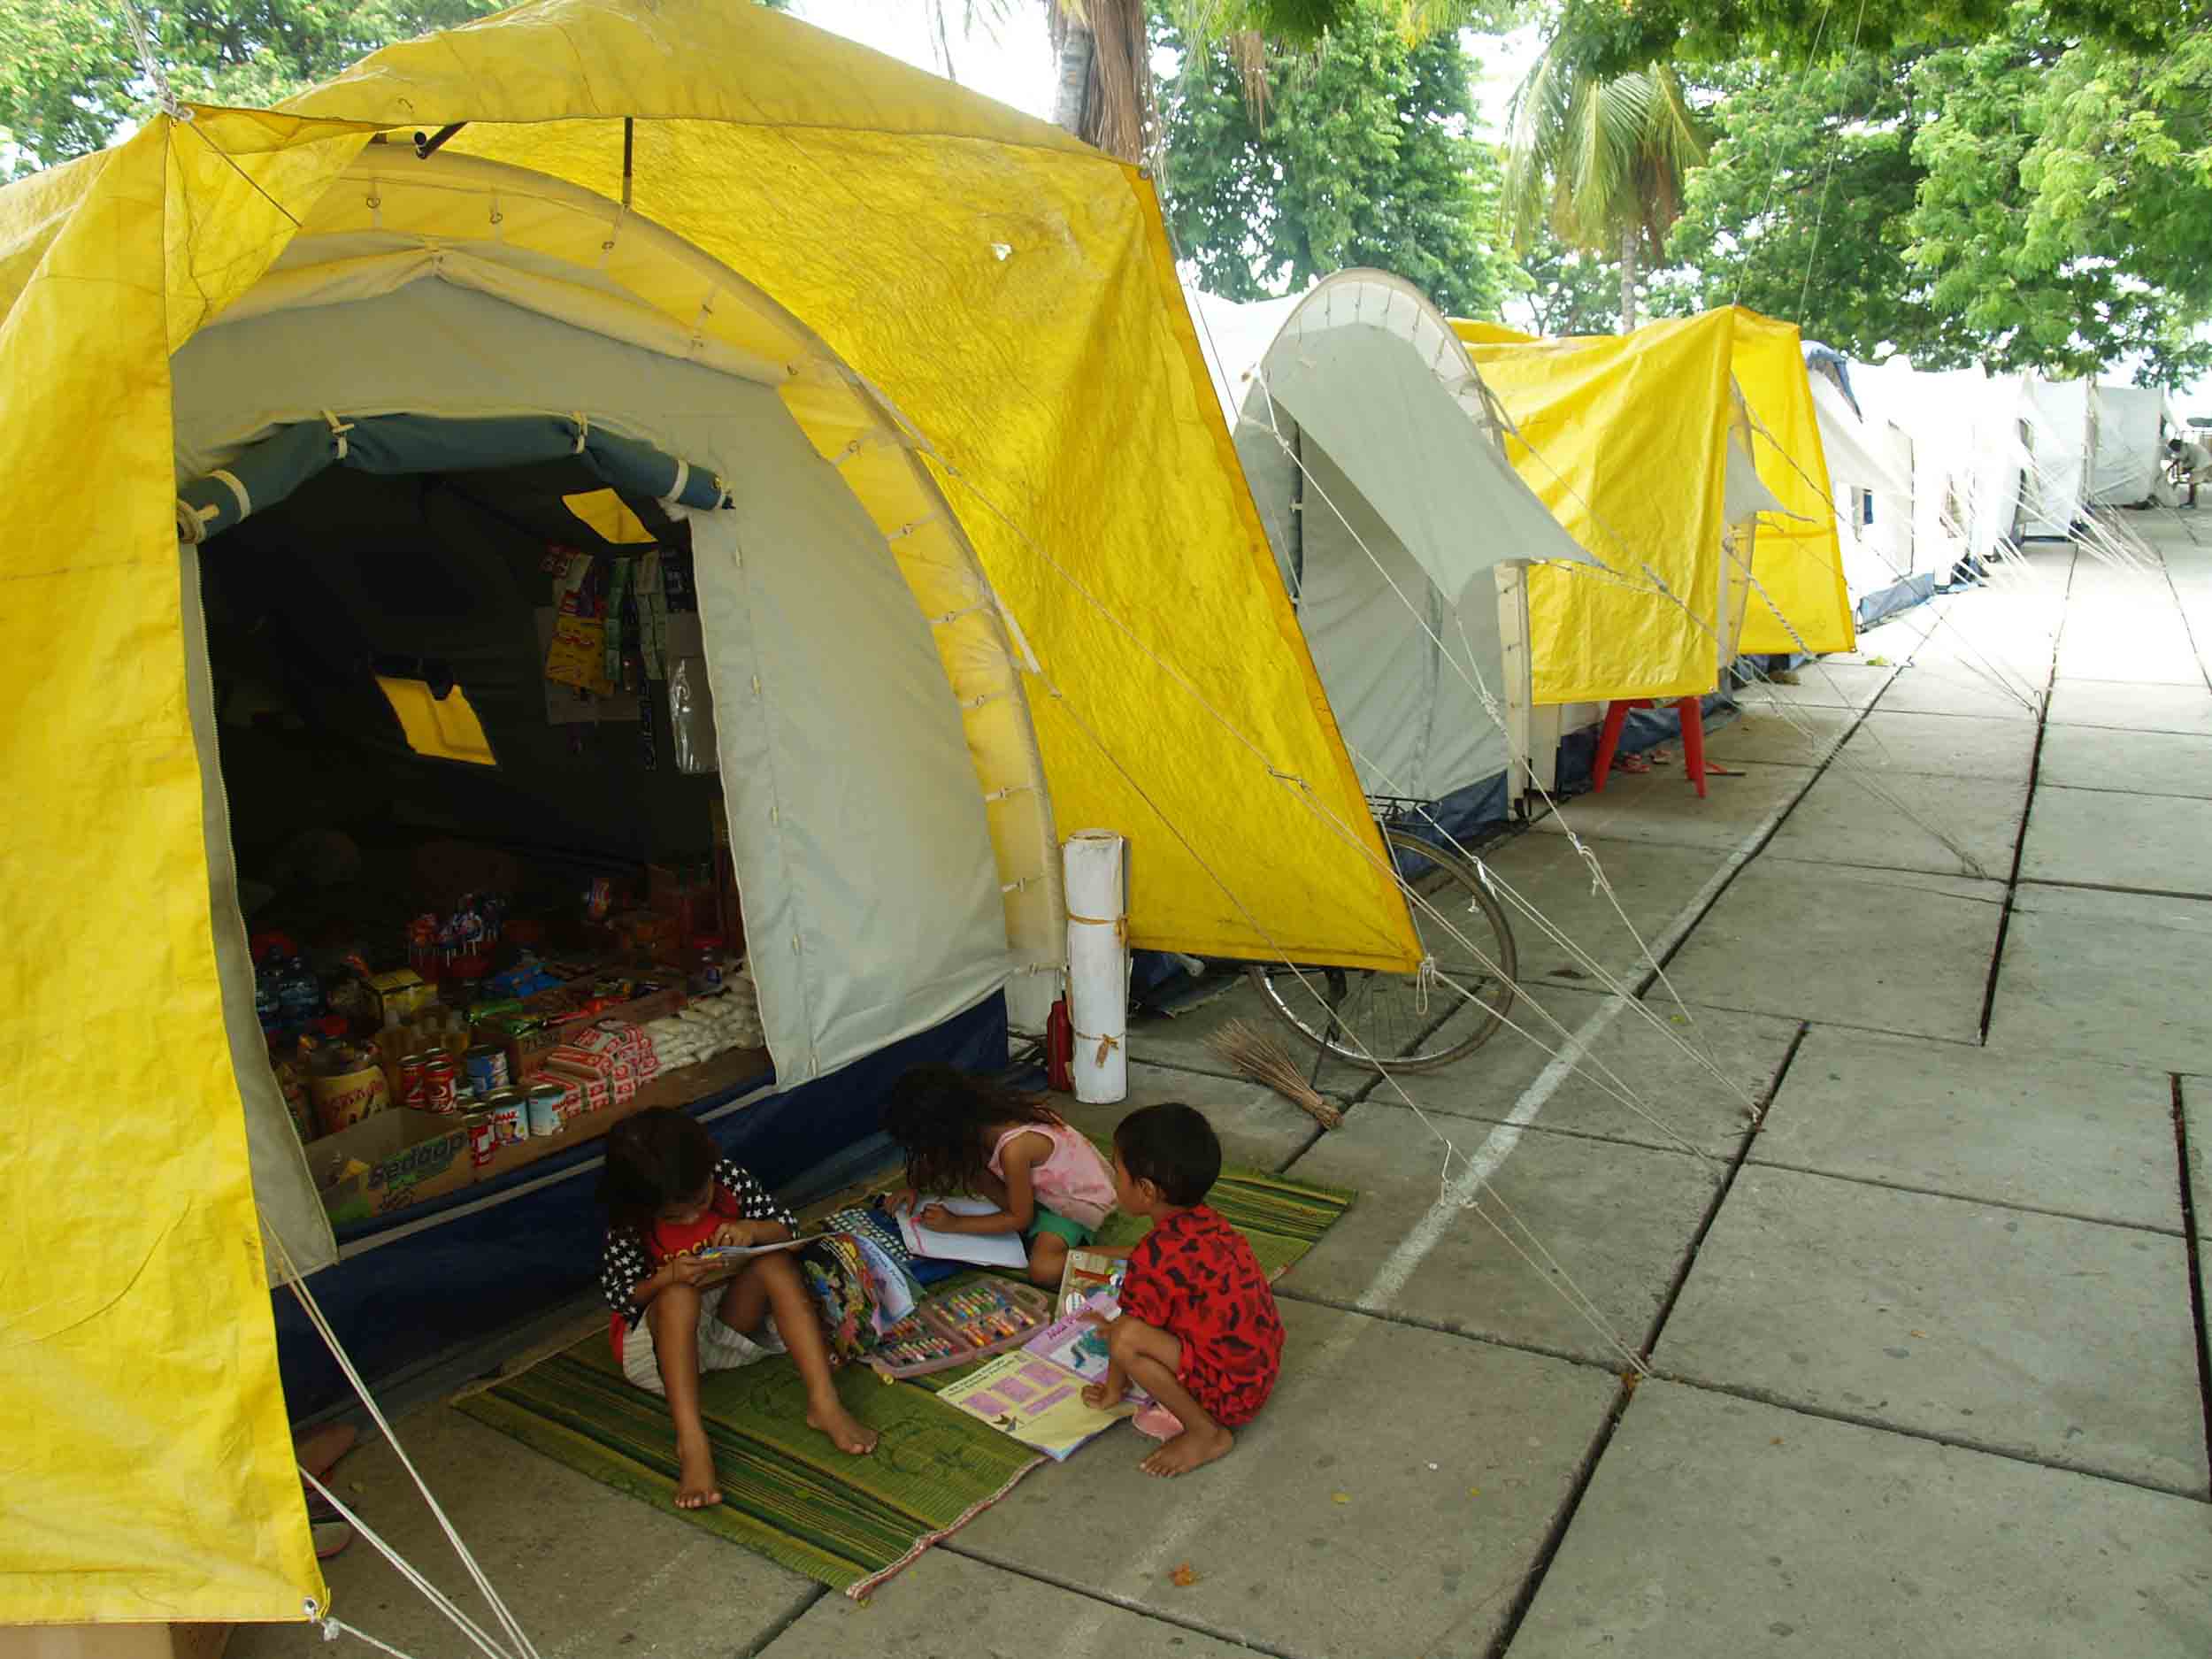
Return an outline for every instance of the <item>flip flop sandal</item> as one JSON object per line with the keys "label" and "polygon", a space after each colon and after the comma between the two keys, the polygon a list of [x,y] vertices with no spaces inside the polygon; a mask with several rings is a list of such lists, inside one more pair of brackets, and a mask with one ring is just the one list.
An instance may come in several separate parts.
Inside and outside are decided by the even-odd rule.
{"label": "flip flop sandal", "polygon": [[1611,770],[1617,772],[1639,774],[1648,773],[1652,769],[1651,761],[1643,755],[1626,755],[1616,754],[1611,764]]}
{"label": "flip flop sandal", "polygon": [[1703,769],[1707,776],[1740,777],[1744,774],[1741,769],[1714,762],[1709,759],[1705,762]]}
{"label": "flip flop sandal", "polygon": [[343,1517],[329,1500],[311,1487],[303,1487],[309,1516],[311,1524],[342,1523]]}
{"label": "flip flop sandal", "polygon": [[350,1525],[342,1521],[317,1523],[312,1529],[316,1555],[319,1561],[327,1561],[342,1553],[351,1543],[354,1534]]}
{"label": "flip flop sandal", "polygon": [[334,1423],[326,1425],[303,1436],[296,1441],[295,1458],[303,1468],[319,1478],[324,1477],[357,1442],[357,1432],[350,1424]]}

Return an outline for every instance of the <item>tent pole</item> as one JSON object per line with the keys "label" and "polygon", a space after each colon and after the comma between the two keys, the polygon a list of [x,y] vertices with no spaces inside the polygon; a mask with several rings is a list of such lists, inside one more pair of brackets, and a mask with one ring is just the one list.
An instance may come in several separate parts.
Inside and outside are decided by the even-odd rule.
{"label": "tent pole", "polygon": [[434,134],[427,137],[419,132],[414,134],[414,147],[419,159],[426,159],[433,155],[465,127],[466,122],[453,122],[443,126]]}
{"label": "tent pole", "polygon": [[626,211],[631,207],[634,168],[634,118],[625,117],[623,126],[624,139],[623,150],[621,204]]}

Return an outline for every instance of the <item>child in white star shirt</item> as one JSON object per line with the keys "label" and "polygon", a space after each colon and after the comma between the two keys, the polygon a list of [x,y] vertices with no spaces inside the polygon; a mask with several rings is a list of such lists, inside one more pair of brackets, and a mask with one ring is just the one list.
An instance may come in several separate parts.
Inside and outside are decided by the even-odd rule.
{"label": "child in white star shirt", "polygon": [[711,1141],[695,1119],[671,1108],[641,1111],[616,1126],[608,1138],[598,1200],[608,1216],[600,1284],[612,1310],[611,1337],[626,1380],[665,1397],[674,1424],[680,1467],[676,1504],[682,1509],[707,1508],[722,1501],[699,1405],[702,1371],[742,1366],[780,1350],[787,1351],[807,1387],[807,1421],[849,1455],[872,1452],[878,1435],[853,1417],[836,1393],[812,1298],[791,1252],[750,1257],[718,1293],[707,1282],[728,1270],[695,1254],[706,1247],[760,1245],[794,1237],[797,1220],[735,1162],[717,1159]]}

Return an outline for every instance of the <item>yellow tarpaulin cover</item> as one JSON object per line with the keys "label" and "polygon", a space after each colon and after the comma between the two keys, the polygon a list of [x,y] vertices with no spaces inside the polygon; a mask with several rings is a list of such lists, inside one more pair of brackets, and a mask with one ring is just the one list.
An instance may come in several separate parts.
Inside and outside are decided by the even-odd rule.
{"label": "yellow tarpaulin cover", "polygon": [[[1797,327],[1734,306],[1686,320],[1705,326],[1701,351],[1724,350],[1725,367],[1750,414],[1752,457],[1761,482],[1788,514],[1762,513],[1753,541],[1752,581],[1736,649],[1750,653],[1848,650],[1855,646],[1854,620],[1843,572],[1828,477]],[[1677,503],[1671,514],[1646,492],[1668,476],[1705,478],[1683,469],[1725,465],[1725,451],[1710,447],[1704,415],[1678,429],[1672,414],[1711,381],[1703,373],[1672,391],[1642,375],[1637,395],[1650,401],[1632,411],[1615,406],[1610,423],[1577,433],[1575,419],[1599,417],[1596,404],[1578,411],[1546,399],[1544,414],[1560,423],[1542,457],[1517,457],[1522,472],[1573,530],[1575,513],[1600,537],[1613,528],[1612,545],[1585,543],[1617,566],[1621,542],[1658,546],[1689,521],[1690,503]],[[1583,361],[1582,374],[1595,374],[1597,362],[1647,371],[1655,349],[1682,364],[1686,342],[1667,336],[1678,323],[1651,323],[1630,334],[1545,341],[1496,324],[1455,320],[1454,325],[1517,425],[1513,400],[1503,396],[1502,376],[1545,383],[1548,370],[1502,366]],[[1632,621],[1632,603],[1624,595],[1592,607],[1578,607],[1560,597],[1571,578],[1547,570],[1531,581],[1531,607],[1561,622],[1577,611],[1590,623]],[[1542,480],[1546,462],[1576,479],[1631,468],[1634,481],[1610,475],[1590,488],[1603,491],[1607,508],[1594,511],[1592,492]],[[1592,674],[1548,673],[1540,646],[1536,669],[1539,702],[1583,700],[1555,695],[1546,687],[1598,683]],[[1643,680],[1680,685],[1686,676],[1646,669]],[[1608,695],[1687,695],[1640,690]],[[1523,359],[1526,348],[1544,355]]]}
{"label": "yellow tarpaulin cover", "polygon": [[1855,649],[1855,617],[1844,574],[1832,489],[1798,326],[1737,307],[1732,369],[1752,419],[1755,453],[1761,481],[1792,516],[1761,515],[1752,565],[1756,580],[1748,597],[1739,649],[1747,653],[1832,652]]}
{"label": "yellow tarpaulin cover", "polygon": [[114,150],[0,192],[0,475],[26,480],[0,559],[17,627],[0,686],[0,763],[15,792],[12,877],[0,893],[0,1194],[12,1239],[0,1261],[0,1417],[14,1425],[0,1538],[0,1622],[296,1618],[323,1594],[288,1450],[239,1101],[216,989],[198,757],[188,728],[173,496],[168,355],[257,280],[377,126],[403,134],[465,120],[454,148],[558,177],[620,201],[625,113],[636,115],[632,209],[751,277],[886,390],[945,457],[949,495],[1051,680],[1028,682],[1060,824],[1118,827],[1135,842],[1133,929],[1141,942],[1256,957],[1291,940],[1307,959],[1411,966],[1417,951],[1210,391],[1149,182],[1048,127],[757,6],[687,0],[631,6],[562,0],[375,56],[289,114],[204,111],[156,122]]}
{"label": "yellow tarpaulin cover", "polygon": [[1717,687],[1719,669],[1718,620],[1732,319],[1723,312],[1650,325],[1628,335],[1542,342],[1491,325],[1454,321],[1485,381],[1520,434],[1506,442],[1516,468],[1576,540],[1610,570],[1539,565],[1528,572],[1534,702],[1543,703],[1700,695]]}

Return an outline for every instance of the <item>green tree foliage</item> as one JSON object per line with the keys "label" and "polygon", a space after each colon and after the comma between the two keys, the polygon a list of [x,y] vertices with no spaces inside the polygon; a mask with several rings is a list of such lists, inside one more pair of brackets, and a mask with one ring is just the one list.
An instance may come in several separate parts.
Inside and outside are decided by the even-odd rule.
{"label": "green tree foliage", "polygon": [[1184,53],[1181,73],[1161,91],[1167,219],[1183,257],[1196,265],[1202,287],[1227,298],[1247,300],[1286,293],[1333,271],[1368,265],[1409,280],[1452,314],[1494,319],[1511,282],[1510,267],[1485,234],[1495,221],[1499,171],[1495,151],[1472,135],[1470,86],[1474,65],[1452,33],[1440,33],[1409,45],[1389,7],[1376,5],[1354,12],[1312,51],[1267,46],[1267,99],[1259,107],[1232,51],[1224,46],[1190,50],[1171,21],[1164,20],[1163,41]]}
{"label": "green tree foliage", "polygon": [[[1563,0],[1559,26],[1583,37],[1608,73],[1636,69],[1669,58],[1711,65],[1770,53],[1798,65],[1839,51],[1862,50],[1886,56],[1980,38],[2006,28],[2011,0],[1855,0],[1847,6],[1832,0]],[[2203,27],[2203,9],[2190,0],[2051,0],[2044,9],[2055,31],[2069,39],[2088,39],[2148,54],[2166,50]]]}
{"label": "green tree foliage", "polygon": [[1669,242],[1678,270],[1654,302],[1666,311],[1693,311],[1739,301],[1756,311],[1799,321],[1806,335],[1863,357],[1878,357],[1888,345],[1907,345],[1916,360],[1954,365],[1976,356],[1980,342],[1970,329],[1931,308],[1926,278],[1908,262],[1909,221],[1924,173],[1912,147],[1928,111],[1913,98],[1912,60],[1861,52],[1801,72],[1769,59],[1725,71],[1709,85],[1707,118],[1719,133],[1704,166],[1688,179],[1684,212]]}
{"label": "green tree foliage", "polygon": [[1512,293],[1505,306],[1506,320],[1528,331],[1552,338],[1606,334],[1615,330],[1619,311],[1618,265],[1605,257],[1566,245],[1547,229],[1540,230],[1510,273]]}
{"label": "green tree foliage", "polygon": [[1800,322],[1806,334],[1865,357],[1905,351],[1918,364],[2088,373],[2139,354],[2163,378],[2188,375],[2204,352],[2189,337],[2212,311],[2212,134],[2203,88],[2212,78],[2204,36],[2155,56],[2055,36],[2047,12],[2019,4],[2002,35],[1964,46],[1894,55],[1860,54],[1809,71],[1767,60],[1722,76],[1709,115],[1721,132],[1708,166],[1692,178],[1671,253],[1684,268],[1669,286],[1675,307],[1742,303]]}
{"label": "green tree foliage", "polygon": [[1932,309],[1991,342],[1999,364],[2089,372],[2130,351],[2185,361],[2187,337],[2212,311],[2212,38],[2201,33],[2171,51],[2144,55],[2093,41],[2069,44],[2035,7],[2018,5],[2005,34],[1962,49],[1934,54],[1914,68],[1915,93],[1937,107],[1914,139],[1913,158],[1925,171],[1909,226],[1908,261],[1929,281]]}
{"label": "green tree foliage", "polygon": [[1599,69],[1586,42],[1569,33],[1555,33],[1515,95],[1502,204],[1516,247],[1526,249],[1543,226],[1569,247],[1619,258],[1619,324],[1624,331],[1635,326],[1639,265],[1659,255],[1680,207],[1686,175],[1703,159],[1705,149],[1674,71],[1667,65],[1616,73]]}

